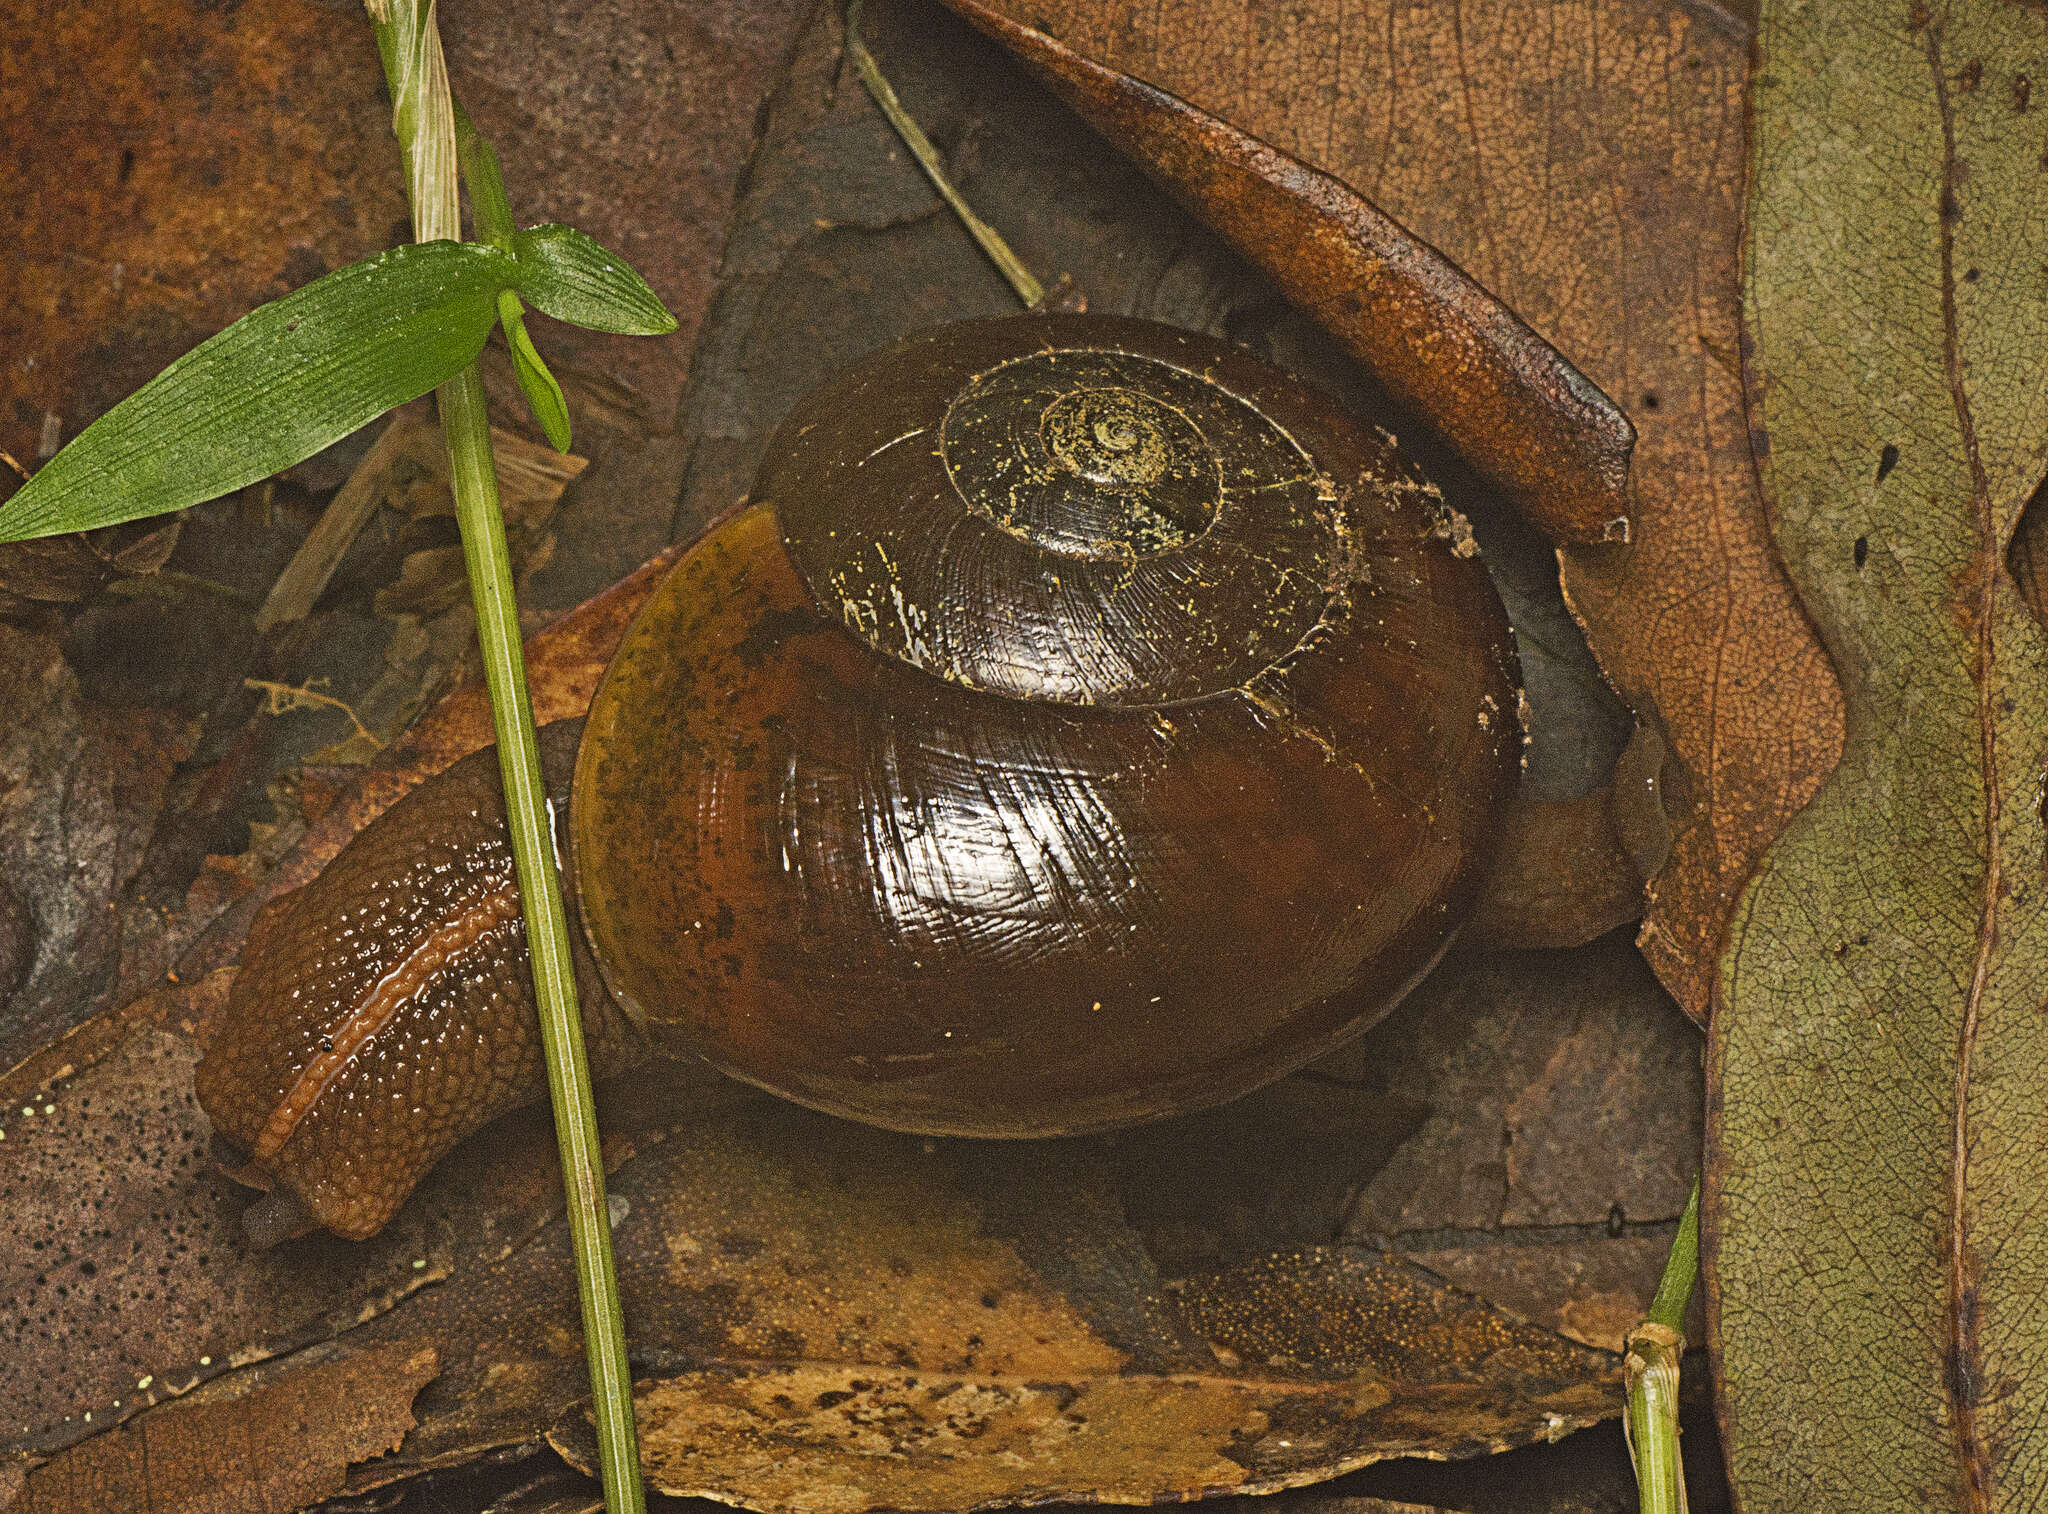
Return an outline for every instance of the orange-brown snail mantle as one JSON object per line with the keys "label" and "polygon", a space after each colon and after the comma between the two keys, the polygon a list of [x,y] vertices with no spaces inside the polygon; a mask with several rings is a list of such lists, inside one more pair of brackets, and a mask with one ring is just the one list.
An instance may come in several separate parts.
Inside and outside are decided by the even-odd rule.
{"label": "orange-brown snail mantle", "polygon": [[[894,1128],[948,1135],[1027,1136],[1106,1129],[1222,1101],[1288,1071],[1382,1015],[1441,954],[1465,909],[1520,754],[1507,626],[1482,568],[1443,540],[1435,497],[1382,437],[1270,365],[1211,339],[1127,319],[1040,315],[943,327],[882,352],[806,399],[773,440],[751,506],[714,525],[658,588],[613,658],[574,755],[571,888],[592,949],[580,964],[587,1029],[601,1064],[688,1052],[802,1103]],[[226,1026],[200,1071],[200,1096],[213,1119],[338,1233],[372,1233],[446,1147],[486,1117],[543,1092],[518,916],[492,907],[511,876],[487,753],[404,799],[253,929]],[[547,733],[559,774],[574,733]]]}

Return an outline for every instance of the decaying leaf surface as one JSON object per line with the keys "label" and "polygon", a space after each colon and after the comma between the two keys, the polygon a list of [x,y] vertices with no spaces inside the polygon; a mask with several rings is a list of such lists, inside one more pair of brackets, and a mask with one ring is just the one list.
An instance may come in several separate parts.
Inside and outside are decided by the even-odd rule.
{"label": "decaying leaf surface", "polygon": [[[56,5],[21,27],[0,79],[0,129],[15,148],[23,180],[0,201],[14,248],[0,293],[0,336],[17,356],[0,422],[0,446],[27,464],[37,458],[46,414],[67,437],[182,351],[263,300],[396,241],[406,241],[402,174],[373,41],[362,19],[304,0],[220,12],[196,0],[153,0],[115,14],[89,2]],[[681,324],[675,336],[630,345],[550,325],[546,334],[571,368],[589,370],[647,402],[659,424],[671,417],[693,333],[711,292],[723,212],[750,145],[746,128],[801,12],[795,3],[707,8],[679,35],[658,7],[628,3],[585,9],[570,23],[525,0],[491,0],[442,17],[455,89],[499,151],[522,223],[566,220],[617,251],[652,280]]]}
{"label": "decaying leaf surface", "polygon": [[88,702],[56,641],[0,623],[0,784],[0,1066],[71,1026],[110,985],[122,942],[116,900],[142,863],[173,766],[190,752],[190,733],[184,720],[169,710],[113,710]]}
{"label": "decaying leaf surface", "polygon": [[116,1510],[147,1514],[222,1514],[249,1508],[292,1510],[341,1492],[347,1466],[395,1449],[414,1422],[410,1403],[438,1369],[434,1353],[386,1348],[334,1357],[273,1382],[256,1384],[241,1395],[197,1398],[110,1433],[76,1456],[33,1470],[10,1508],[13,1514],[103,1514]]}
{"label": "decaying leaf surface", "polygon": [[1504,807],[1492,867],[1465,928],[1472,938],[1502,949],[1575,947],[1642,917],[1642,876],[1619,837],[1613,813],[1613,787],[1569,800],[1519,800]]}
{"label": "decaying leaf surface", "polygon": [[1761,474],[1786,562],[1843,675],[1852,714],[1842,767],[1767,857],[1737,916],[1714,1026],[1708,1230],[1732,1481],[1746,1509],[2034,1508],[2048,1415],[2048,1252],[2040,1228],[2048,1086],[2041,783],[2048,766],[2048,640],[2005,569],[2005,548],[2048,460],[2048,299],[2040,278],[2048,237],[2033,79],[2048,77],[2048,47],[2037,14],[1997,4],[1920,7],[1884,26],[1825,5],[1767,3],[1762,21],[1745,305]]}
{"label": "decaying leaf surface", "polygon": [[1504,952],[1452,957],[1368,1039],[1315,1065],[1317,1075],[1351,1084],[1371,1101],[1415,1110],[1397,1145],[1356,1180],[1342,1233],[1358,1242],[1388,1247],[1438,1275],[1568,1337],[1613,1350],[1646,1311],[1699,1160],[1701,1114],[1699,1040],[1624,937],[1613,935],[1573,952]]}
{"label": "decaying leaf surface", "polygon": [[1405,406],[1431,425],[1557,540],[1584,543],[1628,539],[1627,475],[1634,430],[1612,401],[1470,277],[1343,183],[1159,89],[1090,61],[1037,30],[1019,25],[973,0],[956,0],[955,8],[1025,59],[1057,94],[1137,160],[1337,338]]}
{"label": "decaying leaf surface", "polygon": [[1011,20],[1050,32],[1083,55],[1167,90],[1352,185],[1479,280],[1623,406],[1636,425],[1631,545],[1565,549],[1564,586],[1603,668],[1641,718],[1661,724],[1673,758],[1663,789],[1674,832],[1669,860],[1652,885],[1642,946],[1667,986],[1695,1019],[1705,1019],[1719,946],[1741,881],[1834,762],[1841,738],[1841,698],[1820,647],[1772,556],[1754,487],[1737,365],[1737,236],[1747,38],[1726,14],[1669,0],[1630,0],[1621,6],[1513,4],[1400,13],[1369,27],[1333,0],[1289,8],[1285,24],[1246,24],[1239,7],[1217,0],[1134,12],[1124,5],[989,2]]}
{"label": "decaying leaf surface", "polygon": [[[1526,1416],[1529,1391],[1550,1374],[1572,1374],[1559,1342],[1375,1257],[1327,1252],[1271,1257],[1238,1272],[1173,1280],[1162,1294],[1158,1332],[1195,1341],[1181,1371],[1172,1360],[1147,1363],[1113,1347],[1007,1374],[943,1361],[936,1366],[802,1363],[748,1371],[701,1370],[660,1378],[638,1393],[643,1463],[656,1489],[764,1509],[957,1510],[1078,1497],[1101,1503],[1149,1503],[1229,1492],[1262,1492],[1313,1481],[1407,1450],[1449,1456],[1502,1448],[1501,1433]],[[581,1415],[551,1437],[573,1463],[592,1471],[595,1459]],[[1554,1414],[1568,1402],[1539,1392]]]}
{"label": "decaying leaf surface", "polygon": [[0,413],[0,446],[28,465],[46,455],[46,425],[63,441],[190,346],[270,297],[384,246],[404,213],[402,182],[373,47],[335,47],[336,14],[302,0],[239,10],[227,25],[190,0],[158,0],[114,10],[87,1],[19,13],[0,81],[0,127],[16,165],[0,207],[12,255],[0,275],[0,342],[11,355]]}
{"label": "decaying leaf surface", "polygon": [[[944,1507],[1098,1491],[1110,1440],[1122,1447],[1113,1477],[1129,1493],[1306,1482],[1404,1448],[1459,1454],[1546,1435],[1606,1412],[1609,1357],[1569,1345],[1365,1252],[1315,1249],[1168,1277],[1121,1218],[1103,1141],[1044,1147],[925,1141],[853,1127],[752,1095],[628,1163],[612,1185],[627,1210],[615,1231],[630,1328],[649,1376],[650,1463],[671,1487],[714,1477],[722,1495],[759,1507],[790,1508],[790,1459],[813,1456],[821,1479],[844,1486],[853,1457],[867,1456],[864,1506]],[[481,1384],[543,1375],[564,1408],[583,1397],[571,1299],[544,1284],[562,1259],[558,1235],[479,1278],[466,1302],[441,1289],[374,1325],[376,1338],[401,1339],[457,1307],[480,1337],[469,1372],[484,1374],[475,1393],[450,1381],[471,1422],[422,1427],[398,1460],[431,1461],[440,1435],[520,1437],[534,1404]],[[1074,1460],[1020,1468],[1011,1456],[939,1455],[904,1479],[886,1442],[891,1422],[954,1383],[967,1395],[932,1420],[979,1403],[993,1433],[1015,1433],[1035,1419],[1082,1443]],[[1100,1427],[1067,1412],[1093,1396]],[[687,1402],[709,1417],[666,1411]]]}

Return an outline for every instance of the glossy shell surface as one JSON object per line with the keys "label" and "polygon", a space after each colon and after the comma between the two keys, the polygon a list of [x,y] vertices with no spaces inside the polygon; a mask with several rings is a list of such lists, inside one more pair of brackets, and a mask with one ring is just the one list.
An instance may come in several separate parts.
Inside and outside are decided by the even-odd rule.
{"label": "glossy shell surface", "polygon": [[1508,630],[1482,566],[1452,549],[1441,502],[1378,435],[1272,367],[1216,341],[1132,320],[1032,316],[946,328],[893,347],[807,400],[778,434],[751,506],[721,522],[687,554],[630,631],[594,703],[577,764],[573,833],[585,922],[603,974],[630,1017],[735,1074],[810,1105],[896,1129],[1025,1137],[1107,1128],[1224,1100],[1290,1070],[1376,1019],[1441,955],[1469,898],[1521,747]]}

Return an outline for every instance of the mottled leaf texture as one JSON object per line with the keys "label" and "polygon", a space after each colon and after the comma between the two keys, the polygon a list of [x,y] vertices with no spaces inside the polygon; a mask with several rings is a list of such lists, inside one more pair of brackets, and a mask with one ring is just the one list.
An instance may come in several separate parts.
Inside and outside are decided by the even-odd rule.
{"label": "mottled leaf texture", "polygon": [[361,260],[257,309],[183,356],[85,430],[0,507],[0,541],[89,529],[184,508],[277,473],[449,378],[475,359],[492,327],[497,292],[514,281],[515,265],[507,255],[469,244],[445,241],[398,248]]}
{"label": "mottled leaf texture", "polygon": [[275,1382],[260,1382],[241,1395],[204,1395],[122,1428],[91,1444],[90,1452],[30,1471],[10,1514],[221,1514],[243,1509],[292,1510],[342,1492],[348,1466],[395,1449],[413,1426],[412,1399],[438,1370],[432,1348],[382,1347],[358,1353],[335,1353]]}
{"label": "mottled leaf texture", "polygon": [[1116,0],[982,0],[1011,19],[1056,36],[1079,53],[1164,89],[1350,185],[1489,289],[1624,408],[1634,424],[1629,546],[1566,547],[1561,555],[1565,591],[1608,678],[1669,749],[1661,790],[1673,830],[1668,858],[1650,885],[1642,949],[1686,1012],[1703,1021],[1727,920],[1755,861],[1834,764],[1841,739],[1841,697],[1819,644],[1772,555],[1752,473],[1738,372],[1738,207],[1749,36],[1728,10],[1688,0],[1515,0],[1366,11],[1338,0],[1311,0],[1272,9],[1216,0],[1137,8]]}
{"label": "mottled leaf texture", "polygon": [[1768,855],[1736,917],[1714,1029],[1709,1238],[1733,1478],[1745,1510],[2038,1509],[2048,1443],[2048,1251],[2041,1210],[2048,1187],[2048,941],[2041,795],[2048,745],[2048,642],[2008,575],[2005,550],[2048,457],[2048,182],[2031,80],[2048,78],[2048,37],[2038,11],[1990,0],[1883,11],[1771,0],[1761,22],[1745,309],[1760,472],[1787,567],[1841,672],[1851,714],[1842,766]]}

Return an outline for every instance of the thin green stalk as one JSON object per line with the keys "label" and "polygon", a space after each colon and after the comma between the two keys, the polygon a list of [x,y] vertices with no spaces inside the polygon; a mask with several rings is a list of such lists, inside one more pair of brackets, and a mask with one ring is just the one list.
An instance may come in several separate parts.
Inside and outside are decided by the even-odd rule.
{"label": "thin green stalk", "polygon": [[[510,561],[499,504],[484,387],[473,364],[436,392],[451,463],[451,484],[474,602],[540,1017],[576,1264],[606,1506],[614,1514],[642,1514],[644,1506],[633,1413],[632,1386],[613,1257],[596,1117],[571,960],[567,923],[527,686]],[[422,240],[458,234],[454,109],[436,30],[433,0],[368,0],[394,101],[394,119],[408,168],[416,234]]]}
{"label": "thin green stalk", "polygon": [[1629,1333],[1624,1366],[1628,1395],[1624,1424],[1637,1477],[1642,1514],[1686,1514],[1687,1506],[1679,1432],[1680,1365],[1684,1347],[1683,1324],[1698,1271],[1698,1212],[1701,1186],[1696,1180],[1681,1219],[1660,1283],[1645,1322]]}
{"label": "thin green stalk", "polygon": [[1006,279],[1026,308],[1036,309],[1045,299],[1046,288],[1031,272],[999,233],[972,210],[946,175],[935,147],[914,119],[908,114],[860,36],[861,0],[850,0],[846,14],[844,48],[867,90],[937,190]]}

